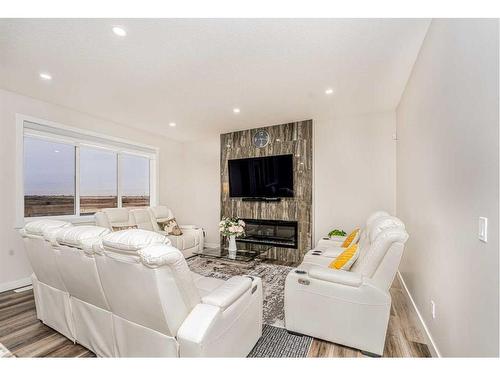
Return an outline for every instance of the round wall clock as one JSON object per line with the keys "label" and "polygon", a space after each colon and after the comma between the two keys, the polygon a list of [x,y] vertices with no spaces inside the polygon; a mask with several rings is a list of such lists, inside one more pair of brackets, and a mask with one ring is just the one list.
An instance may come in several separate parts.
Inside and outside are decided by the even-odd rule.
{"label": "round wall clock", "polygon": [[253,142],[255,146],[256,147],[261,148],[267,146],[270,140],[270,136],[268,132],[265,130],[261,130],[256,132],[253,138]]}

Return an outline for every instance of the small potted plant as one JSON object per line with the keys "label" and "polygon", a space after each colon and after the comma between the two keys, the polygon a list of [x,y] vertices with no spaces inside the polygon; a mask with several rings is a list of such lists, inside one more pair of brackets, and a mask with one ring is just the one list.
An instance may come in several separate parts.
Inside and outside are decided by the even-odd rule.
{"label": "small potted plant", "polygon": [[239,218],[235,218],[223,217],[219,225],[220,233],[224,236],[229,238],[229,245],[228,250],[230,259],[235,259],[237,251],[236,242],[236,237],[244,236],[245,232],[245,222]]}
{"label": "small potted plant", "polygon": [[328,235],[331,240],[338,241],[342,241],[346,235],[346,233],[344,230],[338,229],[334,229],[328,233]]}

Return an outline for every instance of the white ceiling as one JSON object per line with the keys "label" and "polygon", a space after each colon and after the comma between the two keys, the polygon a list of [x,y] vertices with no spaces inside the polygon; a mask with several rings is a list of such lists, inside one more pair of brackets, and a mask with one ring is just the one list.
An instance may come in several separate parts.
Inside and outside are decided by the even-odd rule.
{"label": "white ceiling", "polygon": [[[368,113],[394,109],[397,105],[429,25],[429,20],[419,19],[166,19],[159,20],[131,19],[122,20],[100,19],[41,19],[7,20],[0,20],[0,87],[23,94],[179,140],[199,139],[210,134],[317,117],[327,112],[337,115]],[[122,39],[111,32],[113,25],[123,25],[129,34]],[[43,70],[54,76],[52,81],[41,81],[38,75]],[[335,94],[327,97],[324,92],[327,87],[333,87]],[[239,115],[232,114],[233,107],[242,108]],[[174,128],[168,126],[169,121],[179,125]]]}

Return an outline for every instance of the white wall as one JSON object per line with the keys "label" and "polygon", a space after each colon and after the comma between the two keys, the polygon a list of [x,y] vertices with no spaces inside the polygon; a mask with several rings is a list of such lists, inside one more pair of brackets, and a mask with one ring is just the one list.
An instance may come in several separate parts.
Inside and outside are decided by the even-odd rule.
{"label": "white wall", "polygon": [[[499,244],[498,240],[499,178],[498,66],[499,33],[497,20],[433,20],[397,111],[397,213],[406,224],[410,236],[407,244],[400,271],[440,353],[444,356],[498,356],[499,310]],[[478,240],[478,216],[489,217],[489,236],[487,244]],[[430,300],[436,303],[436,319],[431,318]]]}
{"label": "white wall", "polygon": [[61,107],[2,90],[0,90],[0,203],[1,210],[0,221],[0,284],[0,291],[10,286],[15,287],[17,281],[28,277],[31,273],[29,264],[25,256],[21,239],[15,228],[16,216],[15,218],[16,196],[15,175],[16,137],[15,132],[16,122],[15,115],[18,113],[56,122],[70,126],[128,139],[160,148],[160,186],[159,193],[160,203],[169,205],[175,211],[180,210],[182,200],[178,198],[182,192],[182,186],[178,177],[182,170],[182,145],[162,137],[153,135]]}
{"label": "white wall", "polygon": [[180,223],[196,224],[202,226],[205,230],[206,235],[205,242],[218,245],[220,238],[218,230],[218,225],[220,218],[220,137],[218,134],[200,141],[192,142],[183,144],[183,167],[184,171],[183,180],[183,190],[182,199],[184,203],[176,215]]}
{"label": "white wall", "polygon": [[340,118],[316,118],[313,125],[314,139],[313,149],[314,157],[314,218],[313,222],[315,242],[328,233],[332,228],[342,228],[347,232],[358,226],[363,225],[366,218],[371,212],[382,209],[392,213],[395,209],[395,143],[393,139],[396,129],[395,111]]}

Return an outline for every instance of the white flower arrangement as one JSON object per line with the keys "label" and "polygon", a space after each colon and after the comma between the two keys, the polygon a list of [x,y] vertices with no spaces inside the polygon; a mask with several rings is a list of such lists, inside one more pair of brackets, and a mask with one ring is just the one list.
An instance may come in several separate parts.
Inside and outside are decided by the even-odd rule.
{"label": "white flower arrangement", "polygon": [[245,235],[245,222],[239,218],[235,218],[223,217],[219,224],[219,230],[222,235],[227,237],[232,236],[239,237]]}

